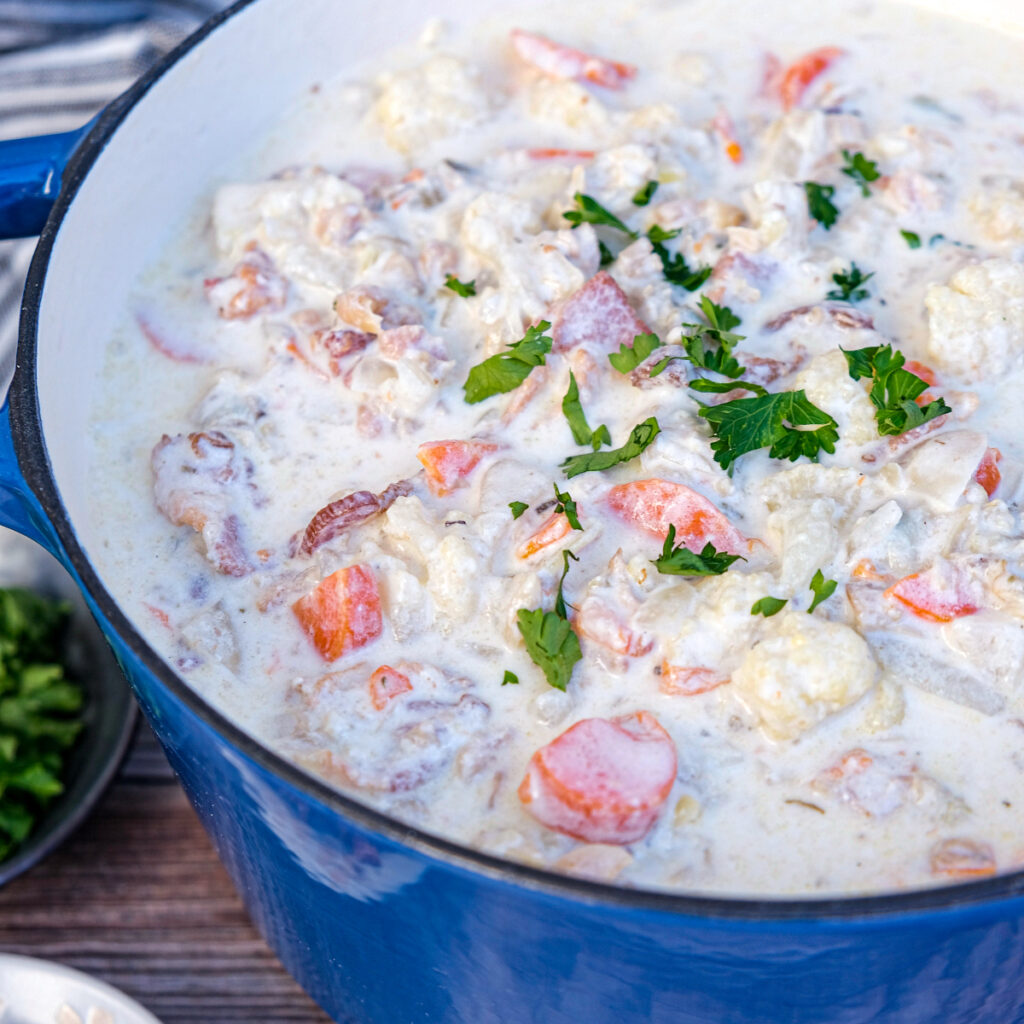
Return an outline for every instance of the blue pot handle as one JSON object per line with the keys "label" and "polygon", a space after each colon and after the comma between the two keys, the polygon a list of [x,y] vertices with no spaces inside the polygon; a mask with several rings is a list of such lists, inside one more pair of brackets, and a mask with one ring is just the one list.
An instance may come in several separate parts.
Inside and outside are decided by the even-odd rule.
{"label": "blue pot handle", "polygon": [[0,239],[12,239],[39,235],[60,189],[62,174],[77,144],[92,127],[91,122],[82,128],[69,132],[23,139],[0,141]]}

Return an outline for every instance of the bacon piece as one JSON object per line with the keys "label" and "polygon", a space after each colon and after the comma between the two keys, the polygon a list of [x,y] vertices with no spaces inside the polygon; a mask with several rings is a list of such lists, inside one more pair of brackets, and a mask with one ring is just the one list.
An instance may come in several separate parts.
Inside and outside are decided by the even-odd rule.
{"label": "bacon piece", "polygon": [[326,578],[310,593],[293,603],[292,609],[300,625],[324,660],[333,661],[352,650],[362,647],[379,637],[382,631],[381,605],[376,580],[371,569],[363,564],[339,570]]}
{"label": "bacon piece", "polygon": [[303,533],[292,538],[292,554],[308,555],[324,544],[332,540],[353,526],[360,524],[387,510],[397,498],[412,494],[413,480],[403,480],[392,484],[378,494],[367,491],[353,492],[331,502],[319,510],[313,517]]}
{"label": "bacon piece", "polygon": [[545,37],[515,28],[511,33],[512,44],[519,57],[551,77],[589,82],[610,89],[621,89],[625,83],[636,75],[636,68],[631,65],[598,57],[553,41]]}
{"label": "bacon piece", "polygon": [[476,441],[447,440],[443,441],[426,442],[418,447],[417,456],[425,468],[427,483],[432,493],[437,496],[446,496],[458,485],[459,481],[470,474],[484,456],[498,450],[498,445]]}
{"label": "bacon piece", "polygon": [[981,485],[991,499],[1001,481],[1001,475],[998,464],[1001,459],[1001,453],[998,448],[988,447],[973,476],[973,480]]}
{"label": "bacon piece", "polygon": [[810,84],[828,68],[831,64],[846,52],[836,47],[823,47],[803,55],[786,68],[782,74],[779,86],[779,95],[784,107],[787,111],[798,105]]}
{"label": "bacon piece", "polygon": [[996,860],[993,848],[988,843],[957,837],[941,841],[933,846],[930,855],[930,867],[933,874],[954,878],[973,878],[991,875],[996,872]]}
{"label": "bacon piece", "polygon": [[676,542],[698,553],[709,541],[719,551],[737,554],[751,551],[752,543],[733,527],[725,515],[709,500],[686,486],[655,478],[615,485],[608,494],[608,504],[616,515],[655,536],[664,539],[671,524],[676,530]]}
{"label": "bacon piece", "polygon": [[690,696],[702,694],[730,682],[729,677],[716,670],[705,667],[693,667],[675,666],[663,660],[659,688],[662,693],[673,696]]}
{"label": "bacon piece", "polygon": [[596,595],[587,595],[580,604],[574,622],[578,633],[611,651],[629,657],[639,657],[649,652],[654,646],[654,639],[643,633],[637,633],[628,627],[621,609]]}
{"label": "bacon piece", "polygon": [[225,319],[246,319],[262,311],[276,311],[284,307],[287,300],[288,282],[278,271],[268,255],[252,243],[248,248],[248,253],[236,266],[230,276],[205,279],[204,284],[208,298],[217,307],[218,315]]}
{"label": "bacon piece", "polygon": [[837,327],[852,329],[862,328],[874,329],[873,319],[865,313],[843,306],[822,304],[799,307],[788,311],[764,324],[764,330],[773,332],[778,330],[797,317],[815,316],[819,318],[827,315]]}
{"label": "bacon piece", "polygon": [[606,271],[601,271],[589,280],[566,301],[555,318],[552,331],[553,349],[564,352],[584,344],[595,344],[605,351],[616,352],[621,344],[632,345],[637,334],[650,333],[650,328],[638,318],[621,288]]}
{"label": "bacon piece", "polygon": [[369,687],[371,701],[375,709],[379,711],[384,710],[391,700],[403,693],[412,691],[413,687],[408,676],[387,665],[382,665],[370,676]]}
{"label": "bacon piece", "polygon": [[365,350],[375,339],[375,335],[371,333],[340,328],[314,330],[310,336],[310,343],[314,352],[322,351],[326,354],[331,375],[335,377],[341,376],[344,368],[342,362],[346,357]]}
{"label": "bacon piece", "polygon": [[933,622],[949,622],[956,618],[970,615],[979,611],[981,598],[978,588],[962,570],[947,563],[933,566],[924,572],[912,574],[896,582],[884,592],[884,596],[899,601],[918,617]]}
{"label": "bacon piece", "polygon": [[654,716],[645,710],[612,719],[591,718],[580,721],[534,753],[517,794],[528,811],[546,827],[584,841],[624,845],[643,838],[655,822],[675,780],[677,765],[675,745]]}

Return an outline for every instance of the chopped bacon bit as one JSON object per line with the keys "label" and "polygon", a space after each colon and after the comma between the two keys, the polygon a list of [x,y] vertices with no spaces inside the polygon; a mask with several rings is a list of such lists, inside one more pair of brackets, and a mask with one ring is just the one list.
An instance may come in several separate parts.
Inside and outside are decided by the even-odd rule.
{"label": "chopped bacon bit", "polygon": [[969,580],[962,571],[950,566],[940,570],[937,565],[924,572],[912,574],[900,580],[885,591],[884,596],[899,601],[918,617],[933,622],[949,622],[956,618],[976,613],[980,606]]}
{"label": "chopped bacon bit", "polygon": [[330,379],[328,375],[307,356],[299,347],[295,339],[293,338],[288,341],[285,347],[287,351],[297,359],[319,378],[326,381]]}
{"label": "chopped bacon bit", "polygon": [[709,541],[717,550],[737,554],[750,551],[753,543],[736,530],[723,513],[706,498],[686,486],[656,478],[615,485],[608,494],[608,504],[619,517],[662,539],[666,538],[670,524],[676,528],[676,542],[698,553]]}
{"label": "chopped bacon bit", "polygon": [[293,603],[292,609],[302,628],[325,661],[333,661],[350,651],[362,647],[381,635],[382,629],[381,605],[376,580],[371,569],[363,564],[339,570],[326,578],[311,593]]}
{"label": "chopped bacon bit", "polygon": [[773,332],[780,329],[792,320],[799,317],[813,317],[819,320],[825,316],[829,317],[836,326],[851,329],[865,328],[874,329],[874,321],[869,315],[847,307],[822,304],[800,307],[787,311],[764,324],[764,330]]}
{"label": "chopped bacon bit", "polygon": [[652,828],[675,780],[677,765],[676,751],[672,740],[652,714],[642,711],[612,719],[591,718],[578,722],[533,755],[517,794],[528,811],[546,827],[584,841],[624,845],[640,840]]}
{"label": "chopped bacon bit", "polygon": [[729,682],[729,677],[716,670],[705,667],[686,667],[673,665],[663,660],[659,688],[662,693],[673,696],[692,696],[708,692]]}
{"label": "chopped bacon bit", "polygon": [[357,491],[329,503],[315,514],[299,539],[299,534],[292,541],[293,553],[308,555],[324,544],[332,540],[350,528],[366,521],[387,510],[398,497],[406,496],[412,493],[412,480],[405,480],[394,483],[378,494],[366,491]]}
{"label": "chopped bacon bit", "polygon": [[413,690],[409,677],[387,665],[382,665],[370,676],[369,687],[371,701],[376,711],[384,710],[390,701],[401,694]]}
{"label": "chopped bacon bit", "polygon": [[572,529],[567,517],[562,513],[555,513],[550,516],[532,536],[516,550],[517,557],[521,559],[529,558],[536,553],[557,543],[570,533]]}
{"label": "chopped bacon bit", "polygon": [[802,56],[792,63],[782,74],[779,86],[779,95],[784,107],[787,111],[798,105],[810,84],[828,68],[835,60],[844,55],[844,50],[834,47],[823,47]]}
{"label": "chopped bacon bit", "polygon": [[429,442],[420,445],[417,451],[417,457],[425,468],[428,487],[435,496],[444,496],[451,492],[461,479],[469,475],[478,464],[482,457],[498,450],[498,445],[485,442],[448,440]]}
{"label": "chopped bacon bit", "polygon": [[650,333],[650,328],[638,318],[621,288],[606,271],[601,271],[589,280],[567,300],[555,317],[552,332],[553,348],[562,353],[584,344],[595,344],[605,351],[614,352],[623,344],[631,346],[638,334]]}
{"label": "chopped bacon bit", "polygon": [[375,339],[375,335],[367,332],[338,328],[314,330],[310,336],[310,342],[315,352],[321,349],[327,354],[330,374],[335,377],[341,376],[344,368],[342,362],[345,357],[365,350]]}
{"label": "chopped bacon bit", "polygon": [[241,319],[248,318],[261,311],[275,311],[284,307],[287,299],[288,282],[277,270],[269,256],[252,243],[247,254],[237,265],[229,276],[220,278],[210,278],[204,281],[208,297],[217,306],[218,314],[225,319]]}
{"label": "chopped bacon bit", "polygon": [[636,75],[636,68],[631,65],[598,57],[553,41],[545,37],[516,28],[511,34],[512,45],[520,58],[551,77],[589,82],[610,89],[619,89]]}
{"label": "chopped bacon bit", "polygon": [[991,499],[1001,481],[1001,475],[998,464],[1001,459],[1001,453],[998,448],[988,447],[973,476],[973,480],[981,485]]}
{"label": "chopped bacon bit", "polygon": [[930,866],[933,874],[956,878],[968,878],[992,875],[996,872],[996,860],[993,848],[987,843],[979,842],[971,839],[958,837],[941,841],[933,846],[930,855]]}
{"label": "chopped bacon bit", "polygon": [[559,160],[564,159],[578,161],[588,161],[593,159],[596,154],[594,150],[585,150],[554,148],[531,148],[526,151],[529,158],[533,160]]}

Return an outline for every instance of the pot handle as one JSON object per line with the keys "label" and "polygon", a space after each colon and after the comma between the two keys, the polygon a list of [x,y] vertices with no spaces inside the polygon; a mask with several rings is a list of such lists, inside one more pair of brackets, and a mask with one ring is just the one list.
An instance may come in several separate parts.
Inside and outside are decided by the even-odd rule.
{"label": "pot handle", "polygon": [[82,128],[70,132],[20,139],[0,141],[0,240],[34,236],[40,233],[60,189],[63,172],[77,144],[92,126],[92,122]]}

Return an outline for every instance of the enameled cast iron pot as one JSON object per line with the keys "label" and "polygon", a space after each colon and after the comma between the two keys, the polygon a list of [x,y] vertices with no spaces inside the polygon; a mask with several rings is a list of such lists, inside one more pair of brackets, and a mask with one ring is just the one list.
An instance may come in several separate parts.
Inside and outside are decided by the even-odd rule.
{"label": "enameled cast iron pot", "polygon": [[[754,901],[651,894],[586,883],[507,863],[425,835],[345,798],[261,747],[195,695],[151,649],[105,588],[88,554],[119,539],[104,532],[104,509],[88,505],[83,448],[104,352],[137,271],[151,260],[199,199],[265,131],[293,98],[356,60],[411,36],[432,12],[462,21],[510,4],[508,0],[454,0],[425,4],[404,0],[246,0],[209,23],[81,133],[0,146],[6,184],[0,208],[8,234],[34,233],[57,194],[36,252],[25,294],[17,372],[0,423],[0,521],[32,537],[56,554],[76,577],[210,836],[257,924],[289,970],[337,1021],[379,1024],[659,1024],[666,1022],[857,1024],[877,1021],[1005,1024],[1024,1020],[1024,872],[934,891],[847,900]],[[1016,0],[919,0],[925,6],[1024,27],[1024,7]]]}

